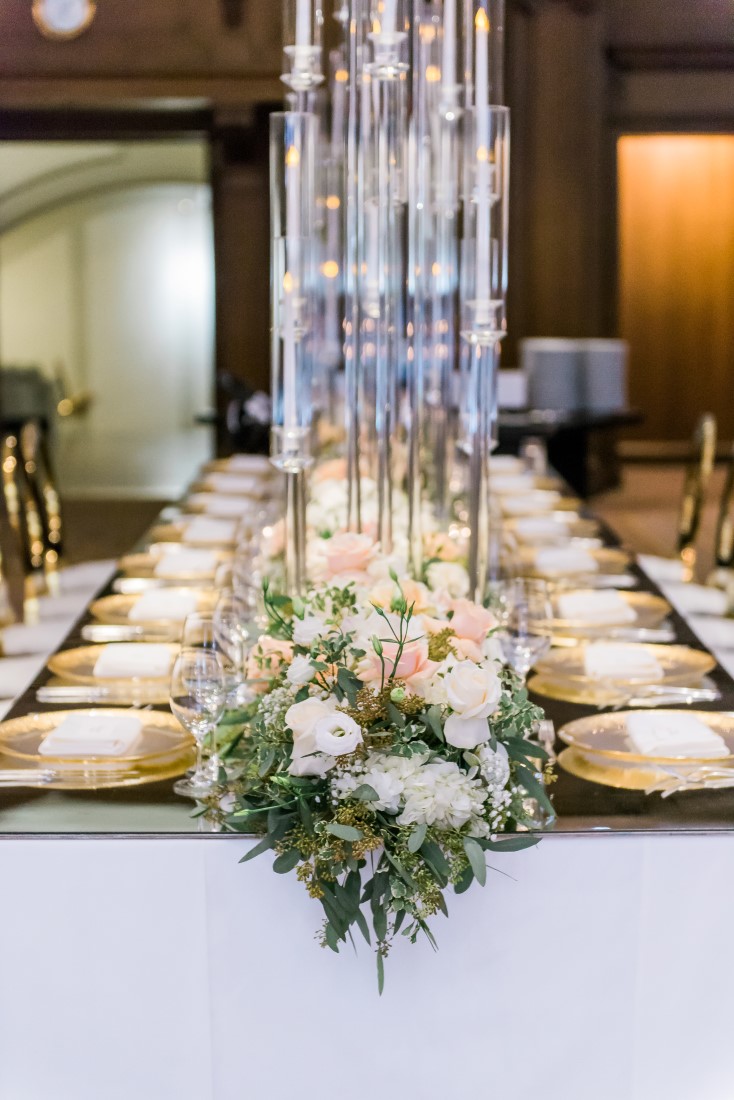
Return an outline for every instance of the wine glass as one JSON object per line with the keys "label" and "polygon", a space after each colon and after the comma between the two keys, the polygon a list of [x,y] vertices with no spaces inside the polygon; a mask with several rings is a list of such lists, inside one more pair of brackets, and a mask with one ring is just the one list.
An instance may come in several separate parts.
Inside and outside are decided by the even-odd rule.
{"label": "wine glass", "polygon": [[[219,659],[223,670],[225,694],[225,708],[230,697],[236,690],[243,679],[242,664],[236,665],[222,643],[221,636],[218,632],[213,612],[193,612],[185,619],[182,635],[182,647],[187,648],[194,647],[215,653]],[[214,739],[212,738],[207,768],[211,775],[216,777],[222,764]]]}
{"label": "wine glass", "polygon": [[497,617],[500,627],[498,637],[504,659],[517,675],[525,680],[531,668],[550,648],[552,637],[551,621],[553,617],[553,611],[549,587],[545,581],[526,578],[515,578],[498,584],[493,610]]}
{"label": "wine glass", "polygon": [[203,757],[204,745],[212,736],[224,711],[226,692],[224,668],[217,652],[200,647],[183,647],[180,652],[172,669],[169,700],[171,710],[182,726],[194,736],[197,749],[196,763],[193,772],[177,782],[173,787],[177,794],[196,799],[204,798],[217,784],[218,770],[212,767],[216,754],[205,765]]}
{"label": "wine glass", "polygon": [[[250,646],[260,632],[254,620],[254,614],[243,599],[232,590],[222,593],[213,614],[214,637],[226,659],[225,665],[227,673],[231,676],[228,704],[236,707],[242,704],[241,691],[245,673],[245,662]],[[247,693],[247,702],[251,696]]]}

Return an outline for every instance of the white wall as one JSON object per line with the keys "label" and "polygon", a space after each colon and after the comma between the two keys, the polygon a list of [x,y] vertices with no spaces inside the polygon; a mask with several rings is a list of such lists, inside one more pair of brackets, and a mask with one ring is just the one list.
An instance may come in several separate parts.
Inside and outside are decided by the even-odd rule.
{"label": "white wall", "polygon": [[210,430],[192,425],[196,413],[211,406],[213,385],[213,252],[209,186],[202,184],[144,184],[82,198],[41,214],[7,231],[0,239],[0,359],[3,364],[34,363],[52,375],[61,364],[71,390],[90,389],[94,398],[88,415],[60,424],[59,477],[63,491],[72,495],[169,497],[179,495],[200,463],[211,454]]}

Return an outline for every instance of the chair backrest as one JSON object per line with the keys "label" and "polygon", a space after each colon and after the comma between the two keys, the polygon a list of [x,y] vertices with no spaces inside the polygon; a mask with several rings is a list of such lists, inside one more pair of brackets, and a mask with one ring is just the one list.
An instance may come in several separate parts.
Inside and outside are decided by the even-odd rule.
{"label": "chair backrest", "polygon": [[25,474],[41,520],[44,545],[44,564],[49,590],[54,592],[57,587],[57,573],[62,550],[62,520],[60,500],[52,475],[45,433],[40,423],[34,419],[26,422],[20,431],[20,449]]}
{"label": "chair backrest", "polygon": [[677,547],[678,554],[687,565],[693,568],[696,556],[695,545],[699,529],[703,504],[707,487],[714,465],[716,454],[717,428],[715,415],[706,412],[699,420],[693,435],[693,457],[687,469],[678,526]]}
{"label": "chair backrest", "polygon": [[734,444],[729,455],[727,473],[720,502],[715,539],[715,560],[718,567],[727,569],[734,568]]}
{"label": "chair backrest", "polygon": [[6,513],[15,541],[24,579],[24,603],[31,619],[33,616],[32,606],[37,597],[46,587],[45,562],[45,545],[43,524],[33,489],[28,479],[21,454],[19,431],[12,430],[4,434],[0,448],[0,457],[3,495]]}

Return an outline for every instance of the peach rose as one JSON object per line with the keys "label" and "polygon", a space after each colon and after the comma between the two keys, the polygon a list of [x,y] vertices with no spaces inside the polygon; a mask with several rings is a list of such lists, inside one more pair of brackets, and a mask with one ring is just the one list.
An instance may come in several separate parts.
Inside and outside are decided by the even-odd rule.
{"label": "peach rose", "polygon": [[245,673],[248,680],[261,681],[260,684],[253,685],[256,691],[267,691],[267,681],[272,680],[282,671],[284,665],[288,664],[292,658],[293,652],[292,642],[274,639],[267,635],[262,635],[251,649],[246,662]]}
{"label": "peach rose", "polygon": [[385,581],[375,586],[370,592],[369,596],[370,602],[390,611],[394,599],[400,596],[401,589],[408,608],[414,604],[414,613],[419,614],[432,605],[431,594],[425,585],[409,578],[401,581],[399,586],[391,580]]}
{"label": "peach rose", "polygon": [[461,557],[461,553],[459,549],[456,545],[446,534],[437,532],[432,532],[425,535],[424,540],[425,555],[427,559],[435,558],[445,562],[452,562],[456,561]]}
{"label": "peach rose", "polygon": [[[393,676],[417,692],[425,682],[430,679],[438,667],[438,662],[428,659],[428,643],[424,637],[405,643]],[[370,652],[360,666],[359,675],[366,682],[380,682],[383,672],[383,665],[378,654]],[[385,673],[388,677],[393,671],[398,651],[398,642],[382,641]]]}
{"label": "peach rose", "polygon": [[377,547],[374,541],[367,535],[348,532],[336,535],[324,541],[322,548],[325,558],[326,571],[329,577],[334,577],[344,573],[353,574],[363,573],[375,555]]}
{"label": "peach rose", "polygon": [[465,598],[452,600],[449,606],[453,614],[450,623],[451,628],[458,637],[478,643],[484,641],[489,631],[496,626],[496,621],[493,615],[486,609]]}

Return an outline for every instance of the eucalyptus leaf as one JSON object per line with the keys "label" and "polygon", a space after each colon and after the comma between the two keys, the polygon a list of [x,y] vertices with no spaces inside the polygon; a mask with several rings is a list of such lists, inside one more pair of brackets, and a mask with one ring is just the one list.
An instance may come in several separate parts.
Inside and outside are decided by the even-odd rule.
{"label": "eucalyptus leaf", "polygon": [[486,882],[486,877],[487,871],[484,853],[482,849],[475,839],[466,836],[463,841],[464,849],[471,866],[473,873],[480,885],[484,886]]}
{"label": "eucalyptus leaf", "polygon": [[345,841],[357,841],[363,838],[363,833],[355,827],[335,822],[330,822],[326,827],[327,832]]}
{"label": "eucalyptus leaf", "polygon": [[384,988],[384,960],[382,955],[378,949],[377,956],[377,965],[378,987],[378,991],[379,995],[382,995]]}
{"label": "eucalyptus leaf", "polygon": [[273,865],[273,869],[276,873],[283,874],[292,871],[301,860],[301,852],[296,848],[291,848],[277,857],[274,861]]}
{"label": "eucalyptus leaf", "polygon": [[378,792],[370,785],[365,783],[357,787],[352,793],[352,797],[360,801],[367,802],[377,801],[379,798]]}
{"label": "eucalyptus leaf", "polygon": [[411,853],[417,852],[421,847],[425,839],[427,831],[427,825],[423,822],[422,824],[416,825],[412,831],[408,840],[408,848]]}
{"label": "eucalyptus leaf", "polygon": [[241,863],[247,862],[268,850],[272,847],[272,841],[271,837],[267,836],[245,854],[239,861]]}
{"label": "eucalyptus leaf", "polygon": [[487,850],[495,852],[513,852],[527,849],[538,844],[541,838],[530,834],[515,834],[497,841],[487,840],[483,841],[483,847]]}

